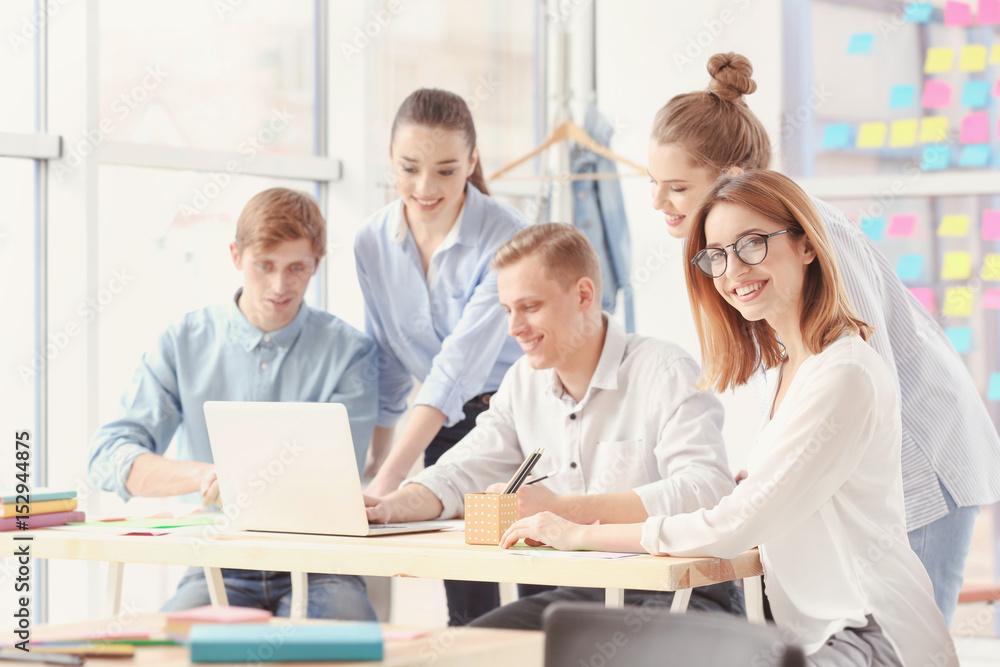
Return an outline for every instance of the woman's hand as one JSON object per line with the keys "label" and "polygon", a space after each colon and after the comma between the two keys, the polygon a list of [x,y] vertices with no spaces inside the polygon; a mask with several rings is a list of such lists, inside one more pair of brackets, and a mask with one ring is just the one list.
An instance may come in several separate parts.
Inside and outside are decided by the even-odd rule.
{"label": "woman's hand", "polygon": [[578,550],[583,548],[583,539],[586,526],[573,523],[550,512],[545,511],[515,522],[504,534],[500,542],[501,548],[507,549],[523,539],[528,546],[538,546],[546,544],[560,550]]}

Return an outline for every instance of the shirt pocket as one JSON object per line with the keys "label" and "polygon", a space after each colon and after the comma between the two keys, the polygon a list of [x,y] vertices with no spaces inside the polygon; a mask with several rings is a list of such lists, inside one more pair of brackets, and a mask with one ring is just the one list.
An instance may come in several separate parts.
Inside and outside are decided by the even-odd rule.
{"label": "shirt pocket", "polygon": [[588,477],[588,493],[609,493],[629,491],[650,481],[647,470],[643,439],[611,441],[607,440],[597,442],[592,462],[592,469]]}

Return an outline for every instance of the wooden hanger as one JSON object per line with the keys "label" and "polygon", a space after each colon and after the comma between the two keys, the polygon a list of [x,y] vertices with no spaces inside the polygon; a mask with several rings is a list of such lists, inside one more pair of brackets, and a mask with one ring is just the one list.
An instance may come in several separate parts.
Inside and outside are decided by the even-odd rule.
{"label": "wooden hanger", "polygon": [[[495,180],[539,154],[560,141],[571,140],[579,144],[585,148],[612,161],[626,164],[638,172],[638,175],[646,175],[645,167],[614,153],[596,141],[577,124],[570,120],[559,124],[542,144],[527,154],[504,166],[492,174],[487,180],[491,181]],[[579,174],[577,179],[571,177],[571,181],[583,178],[612,178],[619,175],[613,174]],[[550,175],[537,175],[529,178],[533,180],[543,180],[557,178]]]}

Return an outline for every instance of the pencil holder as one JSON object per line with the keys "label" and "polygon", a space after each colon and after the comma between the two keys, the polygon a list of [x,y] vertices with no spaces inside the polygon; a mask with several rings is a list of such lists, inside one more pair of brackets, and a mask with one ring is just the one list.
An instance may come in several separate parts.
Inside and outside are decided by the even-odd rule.
{"label": "pencil holder", "polygon": [[465,540],[466,544],[499,545],[501,537],[508,528],[517,520],[518,510],[517,494],[477,493],[465,494]]}

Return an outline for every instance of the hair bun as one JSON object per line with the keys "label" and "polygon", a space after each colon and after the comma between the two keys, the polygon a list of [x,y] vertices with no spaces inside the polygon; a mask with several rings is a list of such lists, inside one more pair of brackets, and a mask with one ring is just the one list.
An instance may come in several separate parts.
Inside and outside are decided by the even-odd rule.
{"label": "hair bun", "polygon": [[714,54],[709,60],[707,67],[709,73],[712,78],[709,84],[708,90],[723,99],[732,102],[739,102],[744,95],[752,94],[758,87],[752,78],[753,69],[749,60],[743,56],[730,52]]}

